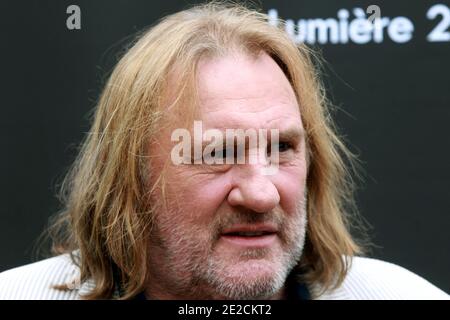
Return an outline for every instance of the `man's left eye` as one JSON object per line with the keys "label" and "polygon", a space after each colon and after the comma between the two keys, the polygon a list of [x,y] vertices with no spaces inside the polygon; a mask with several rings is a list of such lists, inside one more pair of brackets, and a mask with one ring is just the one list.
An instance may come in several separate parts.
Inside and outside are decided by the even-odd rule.
{"label": "man's left eye", "polygon": [[[287,142],[279,142],[278,144],[273,146],[273,147],[277,148],[279,153],[286,152],[292,149],[293,149],[293,145],[291,143]],[[268,151],[267,149],[269,156],[271,153],[271,149],[272,147],[270,143],[268,146]]]}
{"label": "man's left eye", "polygon": [[290,143],[286,142],[281,142],[278,144],[278,148],[279,152],[285,152],[289,150],[290,149],[292,149],[292,145]]}

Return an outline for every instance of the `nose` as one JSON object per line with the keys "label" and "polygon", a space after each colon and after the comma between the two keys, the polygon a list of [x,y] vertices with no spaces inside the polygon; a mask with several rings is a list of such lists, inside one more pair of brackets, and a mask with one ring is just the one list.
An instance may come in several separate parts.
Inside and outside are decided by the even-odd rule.
{"label": "nose", "polygon": [[[261,174],[260,170],[252,166],[244,166],[247,168],[243,169],[240,169],[234,180],[233,187],[228,196],[228,203],[232,206],[242,206],[253,211],[261,213],[268,212],[276,207],[280,201],[280,196],[276,187],[270,179],[270,176]],[[241,172],[244,170],[247,172]]]}

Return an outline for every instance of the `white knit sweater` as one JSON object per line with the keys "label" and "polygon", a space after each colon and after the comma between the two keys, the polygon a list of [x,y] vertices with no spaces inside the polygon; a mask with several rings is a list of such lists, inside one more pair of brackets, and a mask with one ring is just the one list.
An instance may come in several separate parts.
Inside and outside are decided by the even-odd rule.
{"label": "white knit sweater", "polygon": [[[337,290],[326,292],[317,298],[321,300],[399,299],[441,299],[450,300],[450,296],[419,276],[403,268],[393,264],[374,259],[355,257],[350,270],[342,285]],[[79,273],[78,269],[72,262],[69,255],[62,255],[0,273],[0,299],[80,299],[93,288],[93,281],[87,281],[78,286],[76,282]],[[53,285],[67,283],[75,280],[72,291],[63,291],[52,288]]]}

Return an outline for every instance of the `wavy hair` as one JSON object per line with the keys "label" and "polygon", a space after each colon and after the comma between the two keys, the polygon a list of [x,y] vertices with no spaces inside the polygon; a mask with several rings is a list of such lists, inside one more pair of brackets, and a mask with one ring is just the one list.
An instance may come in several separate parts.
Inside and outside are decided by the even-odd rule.
{"label": "wavy hair", "polygon": [[176,70],[178,82],[176,101],[191,99],[189,104],[183,104],[187,114],[195,107],[196,65],[201,58],[223,55],[237,49],[253,54],[263,51],[270,55],[283,71],[290,82],[298,100],[305,130],[310,163],[307,178],[307,208],[308,222],[305,246],[299,266],[307,271],[301,276],[307,284],[318,285],[324,290],[336,287],[343,281],[351,263],[351,257],[360,252],[360,247],[349,233],[354,184],[351,173],[355,158],[338,135],[330,115],[330,110],[314,59],[314,53],[303,44],[296,45],[285,32],[283,20],[277,26],[269,25],[267,15],[244,6],[227,2],[213,2],[193,7],[168,16],[141,34],[116,65],[102,92],[93,116],[92,126],[82,143],[78,156],[62,184],[59,196],[64,206],[54,221],[51,230],[54,254],[77,252],[82,281],[92,279],[95,284],[93,289],[84,299],[103,299],[114,298],[118,283],[122,291],[121,299],[131,298],[145,288],[149,266],[147,262],[148,236],[155,208],[149,200],[149,195],[154,187],[147,184],[148,175],[153,175],[158,184],[164,184],[160,172],[152,172],[147,160],[152,156],[147,151],[148,140],[156,139],[162,116],[168,108],[163,99],[168,88],[168,76]]}

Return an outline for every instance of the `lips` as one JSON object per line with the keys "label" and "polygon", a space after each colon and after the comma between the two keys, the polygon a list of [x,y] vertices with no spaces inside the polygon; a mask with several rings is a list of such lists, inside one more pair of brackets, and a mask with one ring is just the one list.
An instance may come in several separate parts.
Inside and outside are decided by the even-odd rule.
{"label": "lips", "polygon": [[263,235],[272,234],[278,232],[276,226],[269,224],[256,224],[252,225],[236,225],[229,228],[224,229],[222,233],[224,235],[229,235],[250,236],[259,236]]}
{"label": "lips", "polygon": [[222,233],[222,239],[226,241],[229,244],[240,247],[267,247],[273,244],[277,237],[278,230],[274,225],[264,224],[257,225],[236,225],[225,229]]}
{"label": "lips", "polygon": [[242,232],[233,232],[225,234],[225,235],[232,236],[243,236],[250,237],[261,236],[271,234],[270,232],[258,231],[244,231]]}

